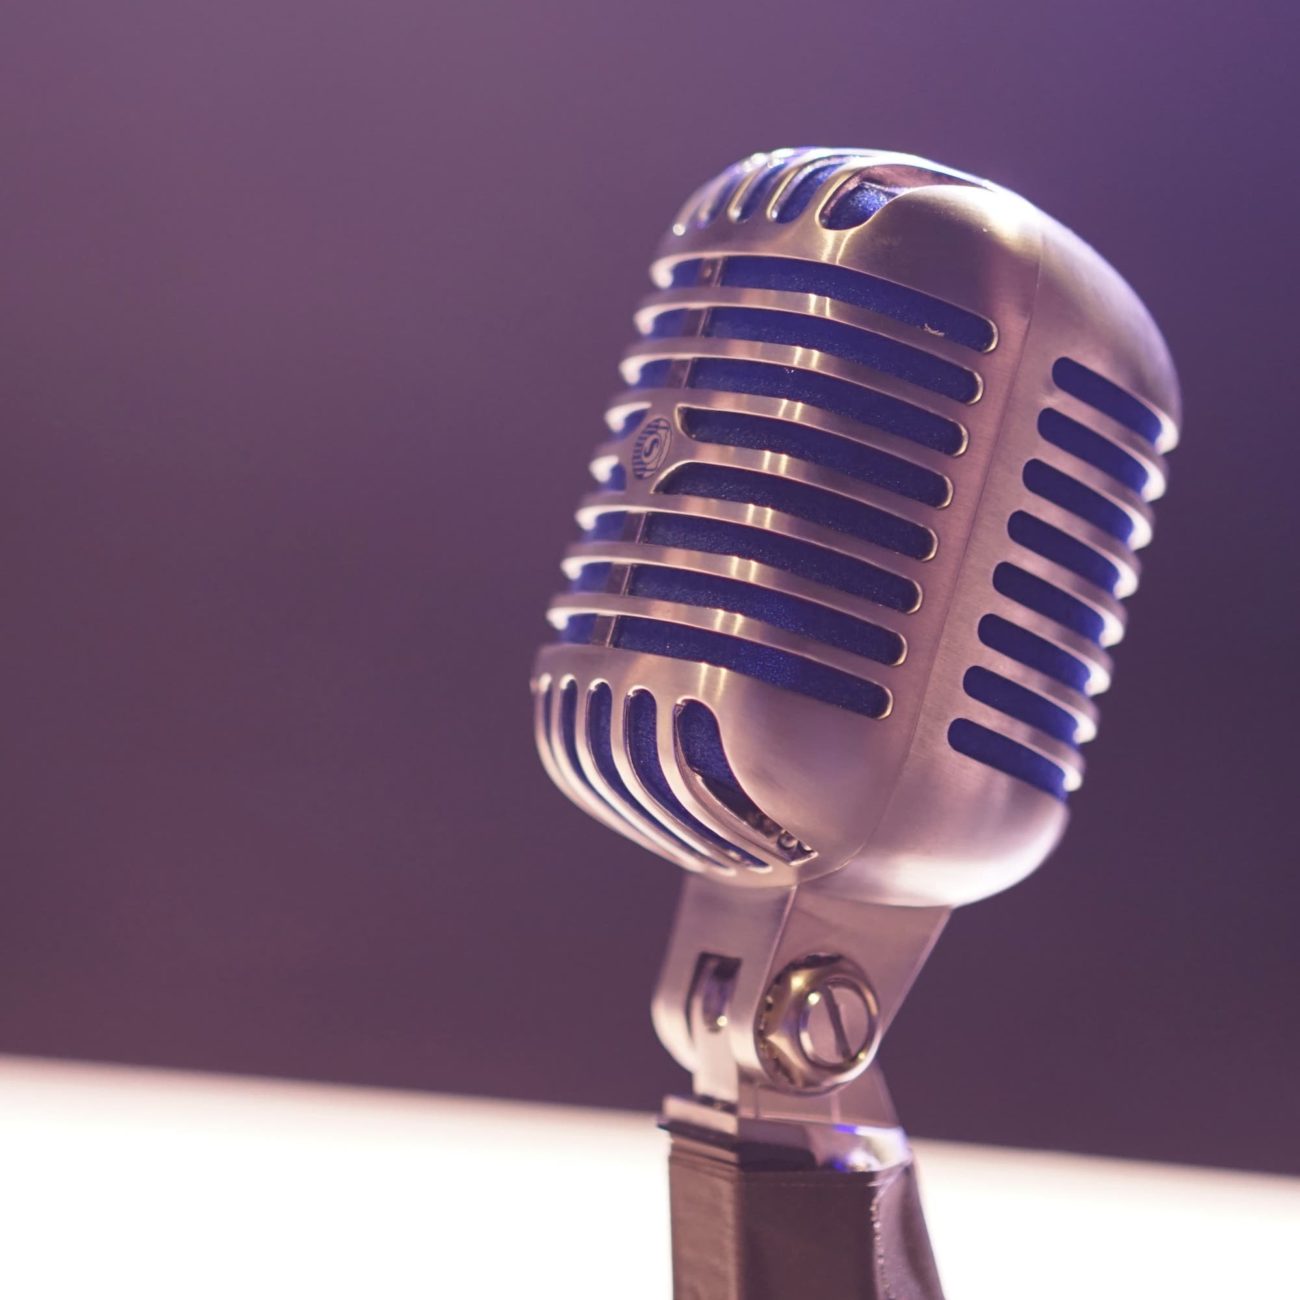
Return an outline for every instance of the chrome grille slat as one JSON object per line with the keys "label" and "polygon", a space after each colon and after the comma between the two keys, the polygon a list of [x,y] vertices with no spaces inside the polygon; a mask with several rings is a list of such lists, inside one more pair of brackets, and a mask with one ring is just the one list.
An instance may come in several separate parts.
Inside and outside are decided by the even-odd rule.
{"label": "chrome grille slat", "polygon": [[642,340],[625,351],[619,370],[625,383],[634,385],[644,364],[655,361],[692,361],[707,360],[748,361],[782,369],[803,370],[819,378],[832,378],[913,408],[927,416],[954,426],[963,448],[968,437],[961,417],[968,404],[924,389],[884,372],[810,348],[720,337],[686,336]]}
{"label": "chrome grille slat", "polygon": [[906,639],[906,614],[756,561],[707,552],[660,546],[638,542],[592,542],[572,544],[565,552],[564,572],[572,579],[585,564],[606,562],[628,566],[646,564],[685,569],[759,585],[766,589],[814,601],[828,608],[877,625]]}
{"label": "chrome grille slat", "polygon": [[1165,458],[1143,437],[1068,394],[1058,390],[1053,393],[1044,410],[1056,412],[1094,434],[1127,455],[1141,466],[1147,475],[1147,482],[1141,494],[1147,504],[1156,501],[1164,494],[1168,479],[1168,464]]}
{"label": "chrome grille slat", "polygon": [[545,698],[545,713],[542,724],[546,732],[551,762],[563,778],[563,786],[578,806],[616,828],[622,817],[617,803],[608,802],[593,790],[586,771],[580,766],[576,767],[565,739],[565,693],[573,679],[553,683]]}
{"label": "chrome grille slat", "polygon": [[726,610],[662,600],[606,592],[602,593],[572,593],[555,597],[551,605],[552,623],[558,627],[567,615],[588,613],[611,617],[632,616],[657,622],[696,628],[783,652],[824,666],[883,688],[884,684],[879,679],[899,669],[903,660],[888,663],[834,647],[811,637],[798,635],[751,617]]}
{"label": "chrome grille slat", "polygon": [[1048,443],[1044,442],[1035,454],[1035,459],[1045,462],[1105,498],[1125,513],[1133,523],[1133,531],[1128,546],[1135,551],[1149,544],[1153,532],[1154,515],[1149,504],[1139,495],[1093,466]]}
{"label": "chrome grille slat", "polygon": [[[1021,512],[1040,524],[1047,525],[1087,550],[1113,568],[1118,576],[1112,594],[1119,599],[1124,599],[1135,591],[1141,575],[1141,561],[1133,551],[1115,538],[1044,498],[1033,498]],[[1013,543],[1017,544],[1008,520],[1008,533]]]}
{"label": "chrome grille slat", "polygon": [[1000,734],[1017,744],[1036,753],[1050,761],[1067,774],[1067,789],[1075,789],[1081,783],[1085,762],[1077,748],[1055,739],[1044,732],[967,695],[960,706],[960,715],[977,724]]}
{"label": "chrome grille slat", "polygon": [[[621,707],[621,701],[615,700],[608,682],[596,681],[582,693],[580,753],[592,783],[637,832],[641,839],[655,844],[658,851],[689,866],[694,866],[693,856],[700,851],[690,842],[678,837],[675,827],[670,828],[645,809],[631,788],[616,789],[606,776],[594,752],[593,738],[596,728],[593,705],[598,691],[609,692],[612,713]],[[616,776],[623,782],[613,757],[612,724],[605,738],[610,750],[608,758]],[[703,853],[704,859],[719,869],[731,869],[712,851]]]}
{"label": "chrome grille slat", "polygon": [[883,275],[838,261],[813,261],[789,249],[772,248],[765,234],[746,228],[728,233],[746,247],[726,247],[730,240],[719,240],[715,247],[697,249],[691,257],[665,259],[652,265],[653,282],[661,289],[689,288],[706,282],[724,287],[803,293],[883,314],[912,329],[921,345],[931,338],[942,338],[978,356],[994,350],[998,335],[994,322],[967,303],[960,306],[950,294],[916,285],[914,275]]}
{"label": "chrome grille slat", "polygon": [[1073,571],[1013,541],[1009,557],[1016,566],[1041,578],[1048,583],[1087,605],[1103,619],[1107,629],[1101,643],[1107,647],[1117,644],[1122,638],[1127,622],[1127,611],[1119,601]]}
{"label": "chrome grille slat", "polygon": [[1089,409],[1109,418],[1142,437],[1162,455],[1177,446],[1178,430],[1174,421],[1150,402],[1144,400],[1123,384],[1116,381],[1093,366],[1083,364],[1073,357],[1062,355],[1052,366],[1051,377],[1058,391],[1068,394]]}
{"label": "chrome grille slat", "polygon": [[[671,311],[734,307],[782,312],[827,320],[922,351],[968,373],[978,383],[978,375],[971,364],[975,357],[970,350],[940,336],[928,335],[889,316],[822,295],[705,283],[661,290],[644,299],[634,316],[639,333],[648,337],[653,322],[658,316]],[[973,404],[978,396],[964,404]]]}
{"label": "chrome grille slat", "polygon": [[745,469],[755,473],[785,477],[871,507],[924,529],[932,539],[931,556],[938,541],[933,529],[934,508],[917,503],[905,497],[848,475],[827,469],[788,454],[694,441],[682,457],[682,463],[711,464]]}
{"label": "chrome grille slat", "polygon": [[[668,407],[703,409],[784,421],[830,434],[892,456],[943,477],[951,485],[950,475],[955,469],[951,456],[921,444],[849,419],[806,403],[764,395],[675,389],[628,390],[617,397],[609,413],[612,424],[619,425],[630,411],[654,406],[656,410]],[[623,438],[614,438],[600,444],[600,453],[618,452]]]}
{"label": "chrome grille slat", "polygon": [[[723,848],[680,817],[675,817],[643,779],[633,758],[633,746],[627,727],[629,708],[635,691],[624,699],[614,698],[611,713],[611,741],[613,761],[625,786],[650,820],[687,846],[706,861],[730,871],[741,865]],[[655,756],[662,774],[666,776],[667,765],[663,761],[664,745],[656,734]]]}
{"label": "chrome grille slat", "polygon": [[1088,667],[1090,675],[1087,693],[1092,696],[1102,693],[1109,687],[1113,672],[1113,663],[1109,654],[1102,647],[1055,621],[1035,612],[990,588],[987,611],[1026,630],[1065,651]]}
{"label": "chrome grille slat", "polygon": [[744,175],[734,190],[725,208],[726,219],[734,222],[742,219],[742,214],[749,203],[751,194],[758,187],[771,179],[784,160],[794,154],[794,150],[778,150],[770,153],[753,155],[746,161],[749,165]]}
{"label": "chrome grille slat", "polygon": [[622,494],[600,493],[583,497],[577,513],[578,522],[586,529],[596,514],[614,511],[633,513],[658,512],[680,513],[774,531],[786,536],[811,543],[872,565],[896,576],[922,585],[927,561],[920,561],[884,547],[767,507],[747,506],[730,501],[691,497],[657,496],[650,502],[641,502]]}
{"label": "chrome grille slat", "polygon": [[1033,692],[1073,716],[1076,722],[1076,742],[1081,745],[1096,738],[1099,710],[1091,698],[1054,678],[1002,653],[986,648],[987,658],[978,661],[978,665],[1003,678]]}
{"label": "chrome grille slat", "polygon": [[[545,681],[536,691],[535,726],[539,754],[548,773],[576,806],[652,851],[686,862],[690,861],[686,845],[666,833],[658,823],[639,817],[626,801],[606,784],[595,763],[584,761],[580,772],[574,770],[563,739],[560,712],[560,687]],[[590,759],[584,719],[589,692],[580,692],[578,746],[580,759]]]}

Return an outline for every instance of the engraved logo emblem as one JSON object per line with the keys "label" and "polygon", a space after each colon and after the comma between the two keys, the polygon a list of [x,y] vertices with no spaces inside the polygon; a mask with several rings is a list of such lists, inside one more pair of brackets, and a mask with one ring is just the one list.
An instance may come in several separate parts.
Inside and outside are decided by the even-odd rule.
{"label": "engraved logo emblem", "polygon": [[666,418],[658,417],[644,424],[636,435],[632,450],[632,472],[637,479],[646,479],[656,472],[663,464],[666,459],[672,435],[672,427]]}

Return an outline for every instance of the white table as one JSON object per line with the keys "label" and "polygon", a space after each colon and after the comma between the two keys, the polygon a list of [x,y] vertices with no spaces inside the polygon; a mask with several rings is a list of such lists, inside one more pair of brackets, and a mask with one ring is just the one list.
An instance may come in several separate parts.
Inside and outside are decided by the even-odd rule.
{"label": "white table", "polygon": [[[669,1300],[670,1290],[664,1142],[649,1116],[356,1089],[0,1058],[0,1295],[7,1300],[98,1300],[111,1295],[143,1300],[325,1300],[493,1300],[497,1297]],[[917,1146],[931,1232],[950,1300],[1273,1300],[1300,1296],[1300,1180],[920,1141]]]}

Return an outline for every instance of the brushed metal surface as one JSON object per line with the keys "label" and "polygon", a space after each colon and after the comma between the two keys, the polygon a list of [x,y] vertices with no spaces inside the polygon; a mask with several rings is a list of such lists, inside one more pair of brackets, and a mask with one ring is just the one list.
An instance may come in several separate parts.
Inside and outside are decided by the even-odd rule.
{"label": "brushed metal surface", "polygon": [[[629,348],[592,470],[601,487],[582,500],[577,519],[588,531],[612,511],[626,517],[616,536],[587,536],[568,549],[562,566],[572,580],[592,564],[609,565],[607,578],[557,596],[548,617],[560,631],[577,615],[593,619],[588,643],[552,643],[539,651],[534,676],[537,746],[554,781],[588,813],[691,872],[654,1003],[655,1027],[670,1052],[695,1075],[694,1124],[803,1147],[840,1161],[860,1131],[862,1160],[874,1149],[866,1135],[897,1129],[878,1066],[828,1087],[792,1084],[765,1068],[764,1015],[792,962],[837,959],[866,973],[885,1031],[953,907],[989,896],[1029,875],[1057,843],[1068,819],[1065,800],[953,748],[948,728],[963,718],[1056,765],[1067,793],[1084,777],[1078,744],[1092,739],[1126,617],[1122,601],[1139,582],[1137,550],[1148,542],[1180,416],[1177,382],[1164,341],[1134,291],[1084,242],[1015,193],[907,154],[809,149],[755,154],[703,186],[681,209],[651,268],[656,288],[635,313],[641,340]],[[867,716],[715,664],[619,648],[615,634],[626,617],[733,638],[876,684],[880,716]],[[917,597],[894,608],[756,558],[657,544],[641,535],[650,512],[757,530],[873,566]],[[729,580],[865,621],[897,638],[898,653],[878,661],[762,615],[631,592],[628,577],[638,565]],[[933,477],[935,504],[785,452],[706,442],[691,435],[689,411],[778,420],[890,456]],[[773,506],[672,492],[673,475],[690,465],[793,481],[911,527],[911,555]],[[950,444],[949,451],[799,399],[696,386],[692,368],[713,362],[760,364],[907,406]],[[706,334],[711,313],[740,308],[818,322],[938,361],[964,395],[951,397],[903,369],[895,373],[802,344]],[[763,258],[847,270],[937,301],[932,322],[880,301],[871,309],[817,293],[722,283],[729,258]],[[712,712],[732,774],[751,803],[738,810],[688,764],[675,728],[679,708],[693,700]],[[1062,710],[1075,725],[1075,744],[970,696],[963,681],[980,668]],[[1039,434],[1038,415],[1050,406],[1147,471],[1141,492]],[[978,629],[990,614],[1074,657],[1085,677],[1081,690],[984,644]],[[1053,368],[1064,357],[1125,391],[1157,426],[1153,440],[1061,388]],[[1100,630],[1091,638],[994,588],[994,572],[1005,563],[1062,593]],[[1018,511],[1057,531],[1116,574],[1113,593],[1009,534]],[[647,786],[632,756],[627,703],[640,691],[655,699],[654,748],[671,801]],[[1026,485],[1031,461],[1055,471],[1130,531],[1126,540]],[[884,204],[856,225],[832,229],[826,215],[864,180],[886,192]],[[609,772],[593,750],[592,692],[609,690]],[[783,201],[826,167],[807,206],[791,220]],[[987,342],[981,349],[943,326],[955,307]],[[698,1025],[701,971],[712,980],[708,1032]],[[654,332],[663,312],[687,313],[677,334]],[[700,264],[692,284],[674,283],[680,263]]]}

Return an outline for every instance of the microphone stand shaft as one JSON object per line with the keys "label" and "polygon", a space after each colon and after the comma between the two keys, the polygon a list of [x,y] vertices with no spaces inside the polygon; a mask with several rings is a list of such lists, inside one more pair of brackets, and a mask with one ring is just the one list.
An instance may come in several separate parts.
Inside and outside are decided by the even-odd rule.
{"label": "microphone stand shaft", "polygon": [[674,1300],[943,1300],[911,1160],[871,1172],[848,1172],[819,1165],[789,1149],[736,1143],[671,1127],[670,1176]]}

